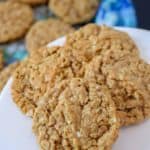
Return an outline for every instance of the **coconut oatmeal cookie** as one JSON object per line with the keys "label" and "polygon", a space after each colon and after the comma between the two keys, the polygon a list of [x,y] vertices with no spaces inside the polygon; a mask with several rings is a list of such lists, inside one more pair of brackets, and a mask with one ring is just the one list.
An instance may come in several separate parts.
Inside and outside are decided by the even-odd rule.
{"label": "coconut oatmeal cookie", "polygon": [[33,130],[37,138],[41,148],[41,150],[46,150],[50,149],[54,150],[59,149],[64,150],[69,149],[67,150],[74,149],[83,149],[87,150],[91,149],[100,150],[106,150],[110,149],[116,138],[118,134],[118,125],[115,108],[112,100],[110,94],[106,88],[94,83],[86,83],[83,79],[77,78],[72,79],[63,81],[56,85],[52,90],[49,96],[50,99],[46,105],[47,106],[42,106],[37,108],[33,118]]}
{"label": "coconut oatmeal cookie", "polygon": [[21,109],[24,113],[30,116],[32,116],[34,112],[34,109],[39,105],[40,105],[46,101],[49,100],[49,90],[56,84],[65,79],[75,77],[83,77],[86,64],[89,61],[87,57],[85,57],[84,53],[73,50],[68,47],[59,47],[55,48],[50,48],[52,53],[49,53],[47,57],[43,57],[45,58],[35,61],[32,59],[28,59],[21,64],[16,71],[14,75],[12,87],[12,94],[14,101]]}
{"label": "coconut oatmeal cookie", "polygon": [[128,125],[138,123],[144,120],[145,118],[150,117],[150,65],[147,64],[143,61],[136,57],[129,56],[127,57],[123,57],[116,61],[117,60],[111,59],[107,59],[102,56],[97,56],[88,66],[86,70],[85,77],[86,79],[100,84],[101,85],[107,85],[107,86],[111,92],[113,100],[114,100],[120,120],[122,125]]}
{"label": "coconut oatmeal cookie", "polygon": [[27,5],[19,3],[13,2],[0,2],[0,43],[2,43],[14,40],[22,37],[27,31],[31,25],[33,21],[33,13],[31,8]]}
{"label": "coconut oatmeal cookie", "polygon": [[63,20],[68,23],[73,24],[77,24],[81,23],[86,22],[92,19],[94,16],[98,7],[99,1],[97,0],[60,0],[50,0],[49,2],[49,6],[52,12],[62,19]]}
{"label": "coconut oatmeal cookie", "polygon": [[[104,53],[112,53],[112,57],[119,57],[117,58],[127,55],[132,55],[137,56],[139,55],[138,50],[134,42],[129,36],[127,33],[105,26],[100,26],[93,24],[88,24],[82,28],[71,34],[70,34],[67,36],[66,45],[69,45],[75,49],[80,49],[83,51],[85,51],[91,55],[92,57],[97,55],[101,55]],[[115,54],[117,53],[118,55]]]}
{"label": "coconut oatmeal cookie", "polygon": [[57,19],[49,19],[47,20],[39,21],[34,24],[29,31],[26,37],[26,41],[27,49],[30,51],[28,52],[37,51],[40,47],[45,46],[50,42],[57,39],[58,38],[67,34],[74,31],[73,27],[65,23],[64,22]]}

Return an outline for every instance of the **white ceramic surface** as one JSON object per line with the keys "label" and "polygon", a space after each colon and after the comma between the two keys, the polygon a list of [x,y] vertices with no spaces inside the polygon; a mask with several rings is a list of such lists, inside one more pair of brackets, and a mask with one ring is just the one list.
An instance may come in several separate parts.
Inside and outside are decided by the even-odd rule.
{"label": "white ceramic surface", "polygon": [[[38,150],[39,148],[34,135],[32,132],[32,120],[22,114],[13,102],[12,99],[10,91],[11,83],[12,83],[12,79],[10,79],[0,95],[0,150]],[[125,128],[120,130],[120,135],[117,141],[114,145],[112,150],[150,150],[150,120],[148,120],[138,125]],[[129,33],[134,40],[137,44],[139,48],[142,59],[143,58],[148,62],[150,63],[150,32],[148,31],[135,29],[125,28],[118,28],[119,30],[123,30]],[[49,44],[48,46],[54,46],[58,45],[62,46],[65,41],[65,38],[61,38]]]}

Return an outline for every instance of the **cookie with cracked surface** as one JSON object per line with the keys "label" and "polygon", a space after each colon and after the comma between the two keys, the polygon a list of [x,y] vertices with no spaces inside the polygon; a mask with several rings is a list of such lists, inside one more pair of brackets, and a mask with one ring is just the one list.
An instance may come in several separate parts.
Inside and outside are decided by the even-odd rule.
{"label": "cookie with cracked surface", "polygon": [[3,56],[3,54],[0,49],[0,71],[1,71],[4,65]]}
{"label": "cookie with cracked surface", "polygon": [[[107,55],[111,56],[114,59],[118,59],[126,55],[133,55],[134,57],[139,55],[138,49],[132,39],[126,33],[116,30],[115,30],[112,28],[104,26],[100,26],[93,24],[89,24],[84,27],[68,35],[67,38],[65,45],[71,48],[76,49],[76,51],[81,51],[84,53],[91,59],[97,55],[103,55],[107,53]],[[48,56],[49,50],[44,47],[44,49],[41,48],[36,51],[33,55],[41,55],[42,57],[46,57],[47,54]]]}
{"label": "cookie with cracked surface", "polygon": [[62,1],[56,0],[50,0],[49,3],[49,7],[53,13],[59,17],[66,22],[72,24],[77,24],[81,23],[86,22],[92,19],[94,16],[98,7],[99,1],[97,0],[84,0],[80,1],[74,0],[60,0]]}
{"label": "cookie with cracked surface", "polygon": [[[138,50],[134,42],[129,36],[127,33],[105,26],[100,26],[93,24],[89,24],[67,36],[66,45],[69,45],[75,49],[82,49],[82,51],[86,51],[88,53],[92,56],[98,55],[102,55],[104,53],[109,52],[107,53],[112,53],[112,57],[121,57],[125,55],[130,55],[132,54],[137,56],[139,55]],[[118,53],[118,55],[115,54]]]}
{"label": "cookie with cracked surface", "polygon": [[29,59],[25,61],[19,66],[14,75],[12,87],[12,94],[14,101],[21,109],[24,113],[30,116],[32,116],[36,107],[41,104],[45,103],[45,101],[49,100],[49,90],[56,84],[65,79],[75,77],[80,77],[84,76],[84,69],[86,65],[87,62],[89,61],[82,52],[78,52],[75,50],[70,49],[70,47],[59,47],[55,48],[53,47],[48,49],[53,53],[49,53],[47,57],[43,58],[44,59],[41,58],[37,61],[32,60],[34,59]]}
{"label": "cookie with cracked surface", "polygon": [[27,5],[19,3],[13,2],[0,2],[0,30],[0,43],[3,43],[11,41],[22,37],[27,31],[31,25],[33,21],[33,13],[31,8]]}
{"label": "cookie with cracked surface", "polygon": [[31,5],[35,5],[44,4],[48,1],[46,0],[8,0],[14,2],[19,2]]}
{"label": "cookie with cracked surface", "polygon": [[33,130],[37,138],[41,148],[41,150],[56,149],[60,149],[64,150],[69,149],[83,149],[87,150],[91,149],[100,150],[106,150],[111,149],[111,147],[117,137],[118,133],[118,127],[119,129],[116,113],[115,107],[110,94],[106,87],[102,87],[98,84],[94,83],[88,83],[82,79],[78,78],[71,78],[73,79],[63,81],[56,85],[52,90],[48,104],[45,106],[39,107],[37,108],[33,118]]}
{"label": "cookie with cracked surface", "polygon": [[97,56],[88,66],[86,69],[85,78],[90,81],[98,83],[101,85],[107,85],[107,86],[111,92],[112,96],[113,99],[116,105],[118,115],[120,118],[121,126],[139,123],[143,121],[146,118],[150,117],[150,65],[146,64],[144,61],[139,59],[140,58],[130,56],[121,58],[121,59],[116,61],[112,60],[108,61],[104,61],[107,60],[102,56]]}
{"label": "cookie with cracked surface", "polygon": [[15,63],[13,64],[12,64],[5,68],[0,72],[0,90],[1,92],[3,88],[8,80],[15,70],[19,65],[19,63]]}
{"label": "cookie with cracked surface", "polygon": [[57,39],[58,38],[67,34],[74,31],[73,27],[65,23],[64,22],[57,19],[49,19],[47,20],[39,21],[34,24],[29,31],[26,37],[26,46],[29,51],[29,52],[36,51],[41,47],[45,46],[50,42]]}

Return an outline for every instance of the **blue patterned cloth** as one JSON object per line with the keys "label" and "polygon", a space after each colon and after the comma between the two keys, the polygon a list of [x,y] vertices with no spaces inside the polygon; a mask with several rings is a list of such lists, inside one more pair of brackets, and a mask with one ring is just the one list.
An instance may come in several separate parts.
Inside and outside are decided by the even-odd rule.
{"label": "blue patterned cloth", "polygon": [[131,0],[102,0],[96,16],[95,22],[98,24],[105,24],[111,26],[119,26],[136,27],[137,25],[137,20],[136,16],[135,9]]}

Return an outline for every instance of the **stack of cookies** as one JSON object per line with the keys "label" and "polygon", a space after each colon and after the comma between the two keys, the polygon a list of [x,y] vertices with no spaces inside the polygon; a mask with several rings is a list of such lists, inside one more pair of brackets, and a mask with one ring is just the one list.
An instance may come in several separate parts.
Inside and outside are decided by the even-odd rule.
{"label": "stack of cookies", "polygon": [[89,150],[110,150],[118,135],[120,127],[139,123],[150,117],[150,66],[140,58],[138,49],[132,39],[126,33],[104,26],[99,26],[92,24],[90,24],[70,34],[66,37],[66,41],[63,47],[58,46],[49,48],[45,47],[40,48],[35,51],[33,50],[29,57],[22,61],[18,68],[16,70],[13,77],[12,92],[12,96],[15,103],[25,115],[30,116],[33,120],[33,130],[38,140],[41,150],[70,150],[74,149]]}
{"label": "stack of cookies", "polygon": [[[26,50],[30,53],[35,52],[41,47],[45,46],[50,42],[58,38],[74,31],[75,29],[73,25],[89,22],[93,18],[96,13],[99,4],[99,0],[83,0],[81,1],[75,0],[23,0],[7,0],[0,2],[0,44],[3,46],[2,44],[6,44],[8,47],[14,42],[21,42],[17,40],[23,40],[23,48],[25,44]],[[36,21],[34,13],[34,9],[35,9],[41,5],[43,5],[48,7],[50,11],[56,17],[49,17],[44,20],[40,20]],[[12,69],[8,69],[1,74],[0,71],[0,78],[3,80],[0,84],[0,92],[10,76],[13,72],[15,66],[13,63],[13,71]],[[0,62],[0,69],[2,69],[1,66]],[[8,75],[8,70],[10,71]],[[1,63],[1,57],[0,60]]]}

